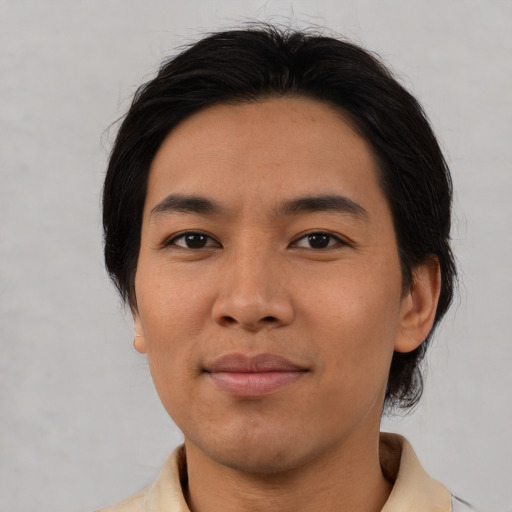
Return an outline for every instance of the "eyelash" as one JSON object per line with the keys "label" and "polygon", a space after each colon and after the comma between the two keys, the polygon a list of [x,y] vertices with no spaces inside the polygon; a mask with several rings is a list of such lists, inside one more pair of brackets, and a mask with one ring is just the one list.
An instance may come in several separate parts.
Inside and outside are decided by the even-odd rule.
{"label": "eyelash", "polygon": [[[339,237],[331,233],[319,231],[320,232],[311,232],[301,236],[292,243],[292,247],[304,248],[308,249],[317,250],[328,250],[337,248],[341,246],[345,246],[350,245]],[[310,243],[314,237],[319,237],[322,242],[325,238],[329,238],[329,242],[327,246],[323,247],[299,247],[298,244],[301,240],[309,239]],[[332,240],[335,242],[331,244]]]}
{"label": "eyelash", "polygon": [[[171,246],[175,246],[183,249],[194,250],[200,250],[205,248],[214,247],[221,247],[221,244],[212,237],[204,233],[200,232],[190,231],[191,232],[186,232],[172,238],[165,242],[164,245],[166,247]],[[191,247],[179,245],[175,243],[181,239],[185,240],[188,236],[188,238],[195,237],[204,237],[208,241],[212,241],[216,243],[207,245],[200,247]]]}
{"label": "eyelash", "polygon": [[[337,236],[327,232],[318,231],[304,234],[290,244],[291,247],[310,249],[317,251],[334,249],[340,246],[350,246],[350,244]],[[183,249],[194,250],[198,250],[215,247],[222,247],[222,245],[211,236],[201,232],[189,231],[191,232],[186,232],[172,238],[164,243],[164,247],[172,246],[179,247]],[[302,240],[309,239],[310,242],[313,241],[313,237],[323,237],[319,239],[323,242],[327,236],[329,240],[328,245],[324,247],[301,247],[297,244]],[[203,240],[206,240],[205,245],[198,247],[190,247],[178,244],[177,241],[181,240],[185,241],[187,237],[192,241],[192,237],[204,237]],[[208,243],[209,241],[214,243]]]}

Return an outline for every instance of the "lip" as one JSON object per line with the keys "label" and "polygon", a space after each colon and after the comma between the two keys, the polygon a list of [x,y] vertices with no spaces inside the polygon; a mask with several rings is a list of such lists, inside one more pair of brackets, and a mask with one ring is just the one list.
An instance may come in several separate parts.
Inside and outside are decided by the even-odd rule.
{"label": "lip", "polygon": [[258,398],[275,392],[291,385],[304,376],[308,370],[279,355],[271,354],[258,354],[253,356],[237,353],[221,356],[205,366],[204,371],[215,384],[223,391],[235,397],[242,398]]}

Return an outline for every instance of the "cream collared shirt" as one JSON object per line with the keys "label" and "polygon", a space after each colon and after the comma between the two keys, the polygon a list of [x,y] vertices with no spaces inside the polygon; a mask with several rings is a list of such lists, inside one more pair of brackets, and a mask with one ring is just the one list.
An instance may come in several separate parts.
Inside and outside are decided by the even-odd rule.
{"label": "cream collared shirt", "polygon": [[[460,501],[453,499],[449,491],[441,484],[429,476],[422,467],[411,446],[404,437],[394,434],[381,433],[380,442],[380,458],[383,471],[387,478],[394,481],[393,489],[381,512],[462,512],[472,510]],[[184,497],[181,483],[186,481],[186,464],[184,447],[180,446],[172,453],[160,474],[154,483],[130,498],[112,507],[102,509],[96,512],[190,512]]]}

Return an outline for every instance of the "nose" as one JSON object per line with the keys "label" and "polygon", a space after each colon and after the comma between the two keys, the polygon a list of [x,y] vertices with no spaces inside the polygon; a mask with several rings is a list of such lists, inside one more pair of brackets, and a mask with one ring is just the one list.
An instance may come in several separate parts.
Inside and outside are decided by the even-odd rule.
{"label": "nose", "polygon": [[218,324],[224,327],[238,327],[252,332],[289,325],[293,320],[294,312],[286,281],[286,274],[277,258],[265,253],[261,251],[248,251],[244,254],[240,252],[234,254],[231,260],[226,262],[226,269],[219,278],[220,284],[218,294],[212,308],[213,319]]}

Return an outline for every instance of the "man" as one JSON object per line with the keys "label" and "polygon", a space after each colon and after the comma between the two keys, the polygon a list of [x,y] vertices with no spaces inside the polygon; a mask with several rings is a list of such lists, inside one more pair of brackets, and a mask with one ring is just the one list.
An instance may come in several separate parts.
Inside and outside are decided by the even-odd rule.
{"label": "man", "polygon": [[156,483],[108,511],[345,511],[378,512],[463,510],[463,505],[424,472],[407,442],[398,436],[378,434],[383,407],[411,407],[421,398],[422,382],[418,367],[435,328],[452,301],[455,267],[449,244],[451,200],[451,176],[431,129],[417,101],[398,84],[378,60],[357,46],[331,38],[266,27],[212,34],[164,65],[156,78],[140,88],[118,134],[110,161],[104,192],[105,257],[108,271],[133,312],[136,350],[147,355],[154,383],[166,410],[183,432],[186,442],[171,455]]}

